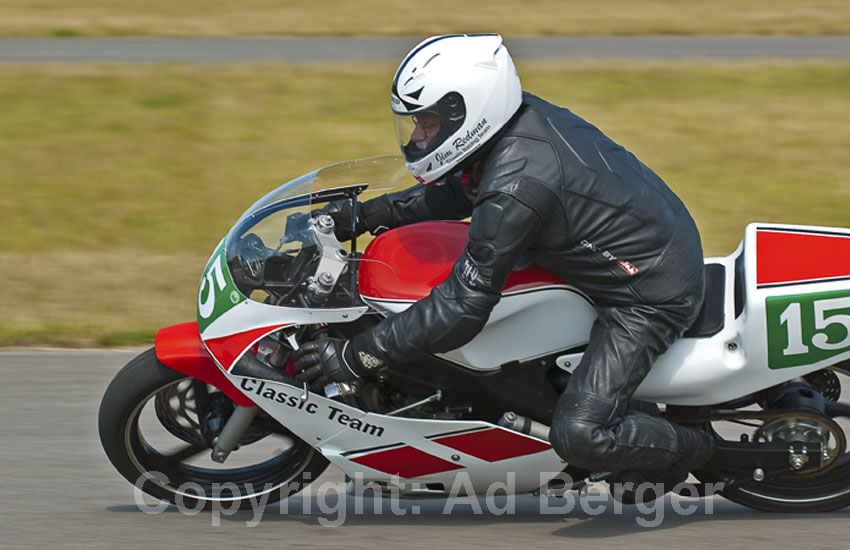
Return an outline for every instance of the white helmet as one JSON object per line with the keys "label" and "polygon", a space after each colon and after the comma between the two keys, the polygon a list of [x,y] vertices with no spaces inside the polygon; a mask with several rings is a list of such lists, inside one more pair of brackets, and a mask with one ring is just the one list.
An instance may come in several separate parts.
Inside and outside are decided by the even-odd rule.
{"label": "white helmet", "polygon": [[432,183],[447,174],[497,133],[519,109],[522,101],[521,84],[512,59],[498,34],[457,34],[432,37],[420,43],[404,59],[395,73],[392,89],[392,109],[395,115],[397,137],[408,168],[415,178],[422,183]]}

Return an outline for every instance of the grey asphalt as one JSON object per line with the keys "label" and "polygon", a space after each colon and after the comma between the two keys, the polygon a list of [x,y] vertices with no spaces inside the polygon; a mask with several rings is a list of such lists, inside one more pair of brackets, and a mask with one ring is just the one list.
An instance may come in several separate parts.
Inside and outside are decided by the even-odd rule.
{"label": "grey asphalt", "polygon": [[[369,60],[397,61],[418,42],[417,38],[401,37],[353,37],[349,38],[68,38],[34,39],[0,38],[0,62],[118,62],[122,63],[179,62],[215,63],[270,61],[315,62]],[[723,36],[682,37],[670,36],[637,36],[633,37],[579,37],[505,38],[514,58],[535,60],[574,59],[704,59],[727,60],[776,58],[789,59],[850,59],[850,36],[812,37],[755,37]]]}
{"label": "grey asphalt", "polygon": [[[0,505],[0,549],[185,548],[377,548],[512,548],[568,547],[649,549],[685,547],[689,549],[740,548],[844,548],[850,510],[814,515],[773,515],[750,510],[717,497],[709,501],[671,500],[641,510],[632,506],[619,509],[605,496],[572,500],[573,510],[567,511],[570,501],[544,500],[529,495],[516,498],[514,511],[496,515],[508,502],[477,501],[483,513],[477,514],[472,504],[454,503],[451,515],[443,514],[451,503],[445,499],[404,500],[399,503],[404,515],[394,514],[389,502],[373,509],[371,501],[357,514],[353,497],[340,500],[317,495],[292,497],[287,510],[279,505],[269,506],[262,515],[250,510],[231,515],[206,513],[188,515],[173,507],[159,513],[146,513],[135,503],[132,486],[114,471],[100,448],[96,428],[99,400],[112,375],[135,355],[135,351],[6,351],[0,352]],[[322,481],[341,482],[340,471],[332,471]]]}

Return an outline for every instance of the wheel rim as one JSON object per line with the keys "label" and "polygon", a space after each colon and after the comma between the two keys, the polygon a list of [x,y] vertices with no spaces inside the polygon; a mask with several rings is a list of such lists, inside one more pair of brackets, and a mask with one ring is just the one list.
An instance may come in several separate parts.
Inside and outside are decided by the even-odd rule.
{"label": "wheel rim", "polygon": [[[131,414],[124,433],[125,446],[132,462],[145,479],[142,485],[148,482],[173,495],[198,501],[223,502],[255,498],[280,490],[290,483],[302,474],[316,455],[316,451],[308,444],[281,426],[273,433],[252,441],[242,449],[234,451],[226,463],[221,465],[211,461],[209,443],[202,441],[199,434],[190,442],[192,431],[200,425],[201,419],[197,417],[181,426],[179,437],[171,427],[163,426],[155,404],[156,396],[173,391],[175,386],[182,384],[197,384],[196,380],[186,377],[171,382],[154,390],[142,399]],[[198,414],[198,408],[178,407],[188,414]]]}
{"label": "wheel rim", "polygon": [[[821,503],[850,496],[850,449],[845,447],[843,456],[838,459],[838,464],[822,474],[799,475],[789,474],[735,488],[734,491],[752,498],[768,501],[778,504],[799,505]],[[837,375],[840,381],[841,396],[845,402],[850,395],[850,365],[844,362],[824,369]],[[846,435],[850,437],[850,419],[842,417],[834,418]],[[825,395],[839,399],[834,383],[830,381]],[[725,474],[721,471],[715,471],[721,477]]]}

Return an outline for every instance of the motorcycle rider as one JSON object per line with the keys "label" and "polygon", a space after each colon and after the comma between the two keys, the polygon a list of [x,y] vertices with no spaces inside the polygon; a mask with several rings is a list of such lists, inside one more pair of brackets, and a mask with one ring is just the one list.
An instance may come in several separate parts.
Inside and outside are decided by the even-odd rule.
{"label": "motorcycle rider", "polygon": [[[430,295],[350,340],[326,338],[304,344],[296,355],[297,378],[318,390],[331,381],[344,382],[424,354],[446,352],[466,344],[483,328],[512,269],[521,256],[568,280],[594,298],[597,315],[585,353],[555,407],[549,438],[555,450],[569,464],[596,472],[615,472],[615,481],[634,482],[618,496],[627,503],[636,499],[638,482],[649,481],[669,489],[710,458],[714,440],[704,432],[672,424],[659,417],[629,410],[629,401],[653,363],[695,320],[703,299],[704,271],[702,250],[697,227],[682,202],[654,172],[596,128],[573,113],[522,91],[514,64],[499,34],[435,36],[422,42],[404,58],[394,76],[391,95],[397,135],[408,169],[421,184],[362,203],[355,221],[358,233],[434,219],[462,219],[471,216],[468,245],[445,281],[433,289]],[[336,219],[338,227],[351,227],[350,210],[343,201],[322,209]]]}

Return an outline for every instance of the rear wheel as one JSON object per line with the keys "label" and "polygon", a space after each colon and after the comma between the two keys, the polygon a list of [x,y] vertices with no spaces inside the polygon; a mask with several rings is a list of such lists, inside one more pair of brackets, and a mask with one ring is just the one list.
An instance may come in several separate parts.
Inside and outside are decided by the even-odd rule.
{"label": "rear wheel", "polygon": [[[797,421],[793,418],[772,420],[756,425],[737,426],[737,430],[751,440],[770,441],[798,441],[803,440],[822,443],[827,453],[825,460],[827,465],[822,472],[798,474],[791,471],[787,473],[723,490],[721,495],[742,505],[765,511],[778,512],[824,512],[850,506],[850,455],[846,446],[844,434],[835,433],[835,425],[846,434],[850,429],[850,417],[835,415],[833,426],[808,419]],[[836,404],[846,405],[850,396],[850,362],[846,361],[805,377],[809,384],[827,398],[827,412],[837,409],[829,406]],[[718,481],[730,477],[730,472],[707,468],[696,474],[704,481]],[[719,427],[713,425],[712,429],[718,430],[728,439],[730,426]]]}
{"label": "rear wheel", "polygon": [[215,502],[232,509],[262,502],[275,502],[300,490],[323,472],[329,463],[319,452],[262,412],[257,415],[240,441],[240,448],[232,453],[223,465],[210,459],[212,440],[234,409],[233,402],[216,389],[159,363],[152,348],[136,357],[117,374],[105,392],[99,412],[99,431],[102,444],[110,461],[125,478],[150,495],[193,510],[211,509]]}

